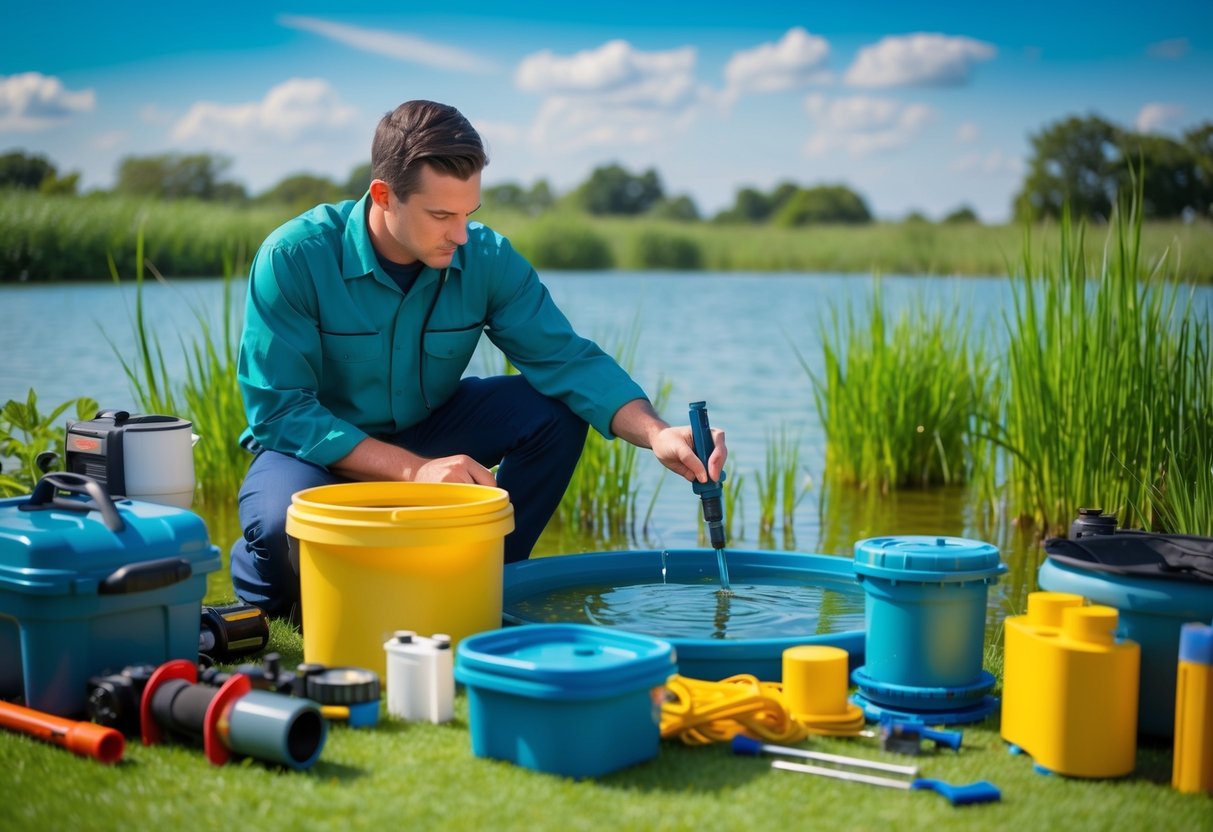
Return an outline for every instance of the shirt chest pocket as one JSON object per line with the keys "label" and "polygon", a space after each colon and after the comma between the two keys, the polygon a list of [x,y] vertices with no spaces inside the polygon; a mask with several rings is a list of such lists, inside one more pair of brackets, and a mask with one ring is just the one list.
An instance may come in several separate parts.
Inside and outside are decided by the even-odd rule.
{"label": "shirt chest pocket", "polygon": [[434,359],[461,360],[465,362],[470,360],[479,340],[483,327],[475,326],[468,329],[436,331],[427,331],[424,335],[424,348],[428,357]]}
{"label": "shirt chest pocket", "polygon": [[383,355],[382,336],[378,333],[356,334],[341,334],[321,332],[322,351],[325,360],[341,364],[374,361]]}

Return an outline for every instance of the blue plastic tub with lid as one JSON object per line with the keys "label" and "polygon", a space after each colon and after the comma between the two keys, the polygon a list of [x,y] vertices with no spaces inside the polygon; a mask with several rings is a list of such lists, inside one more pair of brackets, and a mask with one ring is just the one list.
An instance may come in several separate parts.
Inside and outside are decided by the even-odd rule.
{"label": "blue plastic tub with lid", "polygon": [[464,639],[457,647],[455,677],[466,688],[472,749],[475,756],[506,760],[530,769],[574,778],[597,777],[656,757],[659,744],[659,725],[662,689],[668,677],[677,671],[673,647],[666,641],[596,626],[576,624],[530,624],[485,632]]}
{"label": "blue plastic tub with lid", "polygon": [[994,680],[982,670],[988,589],[1006,569],[997,547],[985,542],[952,537],[910,535],[872,538],[855,543],[854,570],[867,595],[865,663],[853,676],[867,697],[875,702],[924,710],[951,709],[982,698]]}

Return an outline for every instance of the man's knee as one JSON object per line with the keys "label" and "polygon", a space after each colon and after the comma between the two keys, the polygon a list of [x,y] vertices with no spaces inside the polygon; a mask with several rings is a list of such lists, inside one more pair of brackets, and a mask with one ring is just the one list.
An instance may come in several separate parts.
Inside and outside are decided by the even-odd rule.
{"label": "man's knee", "polygon": [[291,541],[286,532],[287,511],[294,491],[332,482],[338,479],[322,469],[280,454],[255,460],[241,488],[240,501],[241,537],[234,542],[231,552],[231,574],[234,588],[242,600],[260,607],[271,615],[287,616],[297,604],[299,595],[298,561]]}

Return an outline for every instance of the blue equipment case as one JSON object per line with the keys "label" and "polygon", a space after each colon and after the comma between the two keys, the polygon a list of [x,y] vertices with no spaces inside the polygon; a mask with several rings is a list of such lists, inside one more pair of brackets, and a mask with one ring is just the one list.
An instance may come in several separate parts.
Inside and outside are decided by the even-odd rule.
{"label": "blue equipment case", "polygon": [[219,550],[209,542],[204,521],[194,513],[175,507],[125,499],[112,500],[94,480],[79,474],[57,473],[45,476],[30,496],[0,500],[0,699],[22,699],[27,707],[70,718],[85,713],[89,677],[140,664],[159,664],[173,658],[198,660],[201,606],[208,574],[221,568]]}

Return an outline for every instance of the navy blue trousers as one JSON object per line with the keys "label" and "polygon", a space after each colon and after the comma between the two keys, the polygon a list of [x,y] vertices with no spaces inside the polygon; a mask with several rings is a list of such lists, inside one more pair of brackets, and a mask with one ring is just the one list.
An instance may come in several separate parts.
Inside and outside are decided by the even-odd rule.
{"label": "navy blue trousers", "polygon": [[[504,538],[505,562],[525,560],[562,498],[584,445],[588,425],[562,403],[537,392],[520,376],[463,379],[453,397],[434,411],[428,419],[393,436],[377,437],[430,459],[464,453],[488,468],[498,464],[497,485],[509,492],[514,509],[515,530]],[[261,450],[253,459],[239,493],[239,511],[243,534],[231,547],[231,570],[234,589],[243,601],[260,607],[269,614],[298,620],[299,582],[296,543],[285,532],[286,512],[293,494],[302,489],[349,481],[321,467],[275,451]]]}

